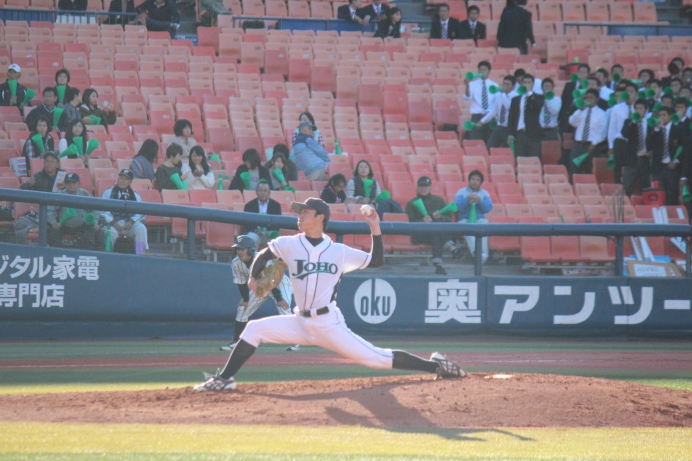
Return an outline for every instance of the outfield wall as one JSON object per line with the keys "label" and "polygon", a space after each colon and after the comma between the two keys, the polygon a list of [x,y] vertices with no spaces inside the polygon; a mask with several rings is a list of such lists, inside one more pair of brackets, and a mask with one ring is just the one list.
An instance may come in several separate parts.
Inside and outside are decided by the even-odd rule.
{"label": "outfield wall", "polygon": [[[343,277],[336,300],[353,331],[368,335],[445,335],[485,333],[555,336],[605,336],[654,335],[692,337],[692,284],[689,279],[604,277],[479,277],[382,276],[361,272]],[[0,339],[11,340],[182,337],[229,337],[239,294],[233,283],[230,265],[225,264],[2,244],[0,248]],[[258,317],[275,314],[271,300],[258,311]]]}

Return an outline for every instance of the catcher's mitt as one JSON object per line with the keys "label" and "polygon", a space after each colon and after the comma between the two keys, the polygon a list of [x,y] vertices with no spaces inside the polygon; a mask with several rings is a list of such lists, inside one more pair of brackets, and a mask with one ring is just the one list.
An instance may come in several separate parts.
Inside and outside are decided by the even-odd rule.
{"label": "catcher's mitt", "polygon": [[277,287],[281,282],[287,267],[286,263],[280,259],[274,259],[271,264],[269,264],[263,269],[257,282],[255,294],[257,298],[263,298],[267,296],[272,289]]}

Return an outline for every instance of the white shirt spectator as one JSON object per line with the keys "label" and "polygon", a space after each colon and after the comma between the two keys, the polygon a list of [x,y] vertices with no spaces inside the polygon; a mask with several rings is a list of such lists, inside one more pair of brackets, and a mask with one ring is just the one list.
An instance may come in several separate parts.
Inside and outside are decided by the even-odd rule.
{"label": "white shirt spectator", "polygon": [[[489,123],[493,119],[497,119],[498,126],[506,127],[508,126],[509,112],[512,98],[516,96],[516,92],[512,91],[509,93],[502,92],[496,93],[494,103],[490,108],[489,112],[480,121],[485,124]],[[505,108],[503,120],[501,117],[503,106]]]}
{"label": "white shirt spectator", "polygon": [[615,140],[618,139],[624,139],[621,133],[625,122],[631,115],[634,111],[633,105],[629,106],[626,102],[622,102],[612,107],[611,109],[609,121],[607,139],[608,137],[608,145],[609,149],[613,149]]}
{"label": "white shirt spectator", "polygon": [[[496,94],[490,94],[489,89],[492,86],[501,86],[489,79],[484,80],[480,79],[477,79],[468,83],[469,92],[469,96],[464,96],[465,100],[471,101],[470,114],[486,114],[494,104]],[[483,109],[482,98],[483,82],[485,82],[488,98],[488,109]]]}
{"label": "white shirt spectator", "polygon": [[188,173],[189,174],[185,181],[189,189],[201,190],[205,189],[209,189],[213,188],[216,183],[213,170],[210,167],[209,173],[200,175],[199,177],[194,176],[188,163],[183,163],[181,170],[181,177]]}
{"label": "white shirt spectator", "polygon": [[582,142],[585,124],[589,110],[591,111],[590,122],[587,141],[595,145],[605,140],[607,135],[607,120],[605,112],[596,106],[589,109],[575,111],[569,118],[569,123],[576,128],[574,138],[575,142]]}
{"label": "white shirt spectator", "polygon": [[[562,103],[562,99],[556,96],[549,100],[546,99],[543,107],[539,116],[539,123],[542,128],[556,128],[558,125],[558,116],[561,109]],[[546,111],[548,115],[548,121],[546,124]]]}
{"label": "white shirt spectator", "polygon": [[609,99],[610,95],[614,93],[614,91],[606,86],[602,86],[599,91],[599,94],[600,98],[607,101]]}

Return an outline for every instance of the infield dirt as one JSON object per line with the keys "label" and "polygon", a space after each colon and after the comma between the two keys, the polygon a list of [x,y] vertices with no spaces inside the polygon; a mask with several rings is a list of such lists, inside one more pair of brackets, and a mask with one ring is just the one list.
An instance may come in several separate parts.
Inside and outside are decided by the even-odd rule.
{"label": "infield dirt", "polygon": [[223,393],[193,393],[190,387],[148,391],[88,392],[57,394],[0,395],[0,421],[35,421],[103,423],[134,423],[281,424],[311,426],[359,425],[369,427],[409,428],[586,427],[692,427],[692,392],[662,388],[621,381],[558,375],[472,373],[469,378],[458,380],[434,380],[430,375],[419,375],[315,381],[299,381],[263,384],[239,384],[235,391]]}

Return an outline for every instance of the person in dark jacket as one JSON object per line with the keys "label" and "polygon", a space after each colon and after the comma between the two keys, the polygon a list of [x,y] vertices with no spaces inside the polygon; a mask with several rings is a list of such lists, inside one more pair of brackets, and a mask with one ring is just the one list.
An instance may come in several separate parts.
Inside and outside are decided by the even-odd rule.
{"label": "person in dark jacket", "polygon": [[[228,190],[238,190],[243,191],[247,189],[252,190],[256,189],[260,180],[264,180],[267,184],[271,184],[271,175],[268,169],[262,165],[260,156],[256,149],[250,148],[245,151],[242,158],[244,163],[238,167]],[[244,173],[248,173],[246,176]]]}
{"label": "person in dark jacket", "polygon": [[44,161],[44,169],[34,174],[34,176],[29,178],[21,187],[21,189],[38,191],[43,192],[53,192],[54,188],[60,189],[64,188],[64,183],[55,184],[59,173],[64,171],[59,168],[59,161],[55,152],[50,151],[45,153],[43,157]]}
{"label": "person in dark jacket", "polygon": [[88,0],[59,0],[58,5],[58,10],[69,11],[86,11],[88,4]]}
{"label": "person in dark jacket", "polygon": [[486,25],[478,20],[480,12],[479,6],[471,5],[467,11],[468,19],[459,23],[459,31],[457,39],[463,39],[461,40],[472,39],[476,44],[479,39],[484,40],[486,39]]}
{"label": "person in dark jacket", "polygon": [[334,204],[345,203],[347,198],[344,190],[346,187],[346,179],[343,174],[337,173],[331,177],[322,192],[320,198],[329,204]]}
{"label": "person in dark jacket", "polygon": [[365,15],[365,11],[361,8],[362,0],[350,0],[348,5],[343,5],[338,7],[337,14],[338,19],[356,23],[363,26],[368,25],[370,21],[370,17]]}
{"label": "person in dark jacket", "polygon": [[125,15],[117,15],[117,13],[135,13],[136,11],[133,0],[111,0],[109,7],[109,13],[113,13],[107,17],[105,24],[117,24],[124,25],[133,23],[135,19],[134,17]]}
{"label": "person in dark jacket", "polygon": [[170,0],[147,0],[135,9],[139,14],[138,21],[146,25],[148,31],[168,31],[172,38],[175,38],[180,22],[180,14],[175,7],[175,3]]}
{"label": "person in dark jacket", "polygon": [[70,88],[69,83],[71,78],[70,74],[68,70],[63,68],[57,71],[55,75],[56,88],[57,99],[56,106],[61,107],[70,100],[65,98]]}
{"label": "person in dark jacket", "polygon": [[541,157],[541,143],[543,136],[543,131],[539,121],[545,100],[543,95],[536,94],[533,90],[534,78],[531,74],[525,74],[522,78],[522,83],[526,90],[525,94],[513,98],[510,106],[508,127],[511,136],[515,136],[515,154],[518,157],[533,156]]}
{"label": "person in dark jacket", "polygon": [[[289,181],[298,181],[298,170],[296,165],[293,161],[288,158],[290,154],[290,150],[286,144],[280,143],[274,146],[273,150],[273,154],[272,158],[277,154],[283,154],[286,160],[286,164],[285,168],[286,174],[285,178]],[[272,163],[271,159],[265,163],[265,167],[269,169]]]}
{"label": "person in dark jacket", "polygon": [[[374,203],[376,198],[381,192],[380,186],[377,181],[373,179],[374,173],[372,168],[369,162],[365,160],[360,160],[354,169],[354,178],[348,181],[346,195],[349,200],[360,204],[367,204]],[[372,185],[368,193],[365,188],[365,180],[372,180]]]}
{"label": "person in dark jacket", "polygon": [[[17,82],[21,76],[21,67],[17,64],[11,64],[8,68],[6,82],[0,85],[0,106],[15,106],[21,109],[24,98],[25,98],[27,89],[22,85]],[[16,86],[16,90],[13,96],[11,86]],[[10,85],[10,81],[13,81],[12,85]]]}
{"label": "person in dark jacket", "polygon": [[458,38],[459,30],[459,25],[460,23],[458,19],[450,17],[450,8],[448,4],[444,3],[438,6],[438,10],[431,24],[430,35],[430,39],[449,39],[453,40]]}
{"label": "person in dark jacket", "polygon": [[683,147],[683,141],[681,138],[681,128],[671,122],[673,111],[670,107],[662,107],[659,111],[659,117],[660,123],[654,130],[651,141],[652,149],[653,153],[651,167],[651,172],[656,179],[660,181],[660,186],[666,190],[666,206],[675,206],[679,204],[679,186],[682,168],[681,163],[685,158],[675,157],[679,147]]}
{"label": "person in dark jacket", "polygon": [[402,17],[401,9],[394,7],[387,12],[387,18],[379,22],[377,30],[374,35],[374,37],[387,38],[385,37],[400,38],[400,32]]}
{"label": "person in dark jacket", "polygon": [[574,112],[576,108],[574,105],[574,90],[586,90],[588,86],[584,84],[590,73],[590,65],[583,63],[578,66],[576,82],[570,81],[566,83],[561,96],[562,104],[558,118],[560,131],[562,133],[574,133],[574,128],[568,123],[569,116]]}
{"label": "person in dark jacket", "polygon": [[109,125],[113,125],[116,120],[116,114],[114,110],[98,105],[98,93],[94,88],[90,88],[86,90],[85,89],[82,100],[83,104],[79,109],[82,120],[85,124],[90,125],[100,124],[107,128]]}
{"label": "person in dark jacket", "polygon": [[59,119],[57,125],[54,125],[54,116],[55,104],[57,100],[56,90],[52,87],[46,87],[43,91],[43,104],[31,110],[24,120],[30,130],[32,131],[36,129],[36,123],[39,117],[44,116],[48,121],[49,127],[49,131],[61,132],[67,129],[66,117],[62,114]]}
{"label": "person in dark jacket", "polygon": [[531,42],[531,46],[535,46],[535,40],[532,27],[532,14],[523,7],[526,5],[526,0],[517,0],[517,5],[503,9],[497,34],[498,46],[502,48],[518,48],[523,55],[528,54],[527,40]]}
{"label": "person in dark jacket", "polygon": [[[244,212],[253,213],[275,215],[280,216],[282,213],[280,203],[270,198],[271,191],[268,182],[261,180],[255,190],[258,197],[247,202],[244,207]],[[243,234],[253,233],[257,235],[260,245],[265,244],[269,239],[269,233],[278,229],[270,228],[265,228],[254,226],[243,226]]]}
{"label": "person in dark jacket", "polygon": [[362,14],[370,18],[370,21],[379,20],[377,21],[382,21],[387,18],[387,13],[391,7],[381,1],[383,0],[373,0],[370,4],[362,8]]}
{"label": "person in dark jacket", "polygon": [[36,158],[42,158],[46,152],[55,150],[55,141],[48,131],[48,120],[44,117],[40,117],[37,121],[36,126],[36,130],[32,131],[29,137],[25,142],[23,148],[22,155],[26,160],[27,168],[30,172],[31,159]]}
{"label": "person in dark jacket", "polygon": [[630,118],[625,120],[621,133],[626,141],[619,161],[624,168],[622,181],[625,193],[629,198],[632,194],[637,183],[642,191],[650,186],[650,160],[653,155],[652,147],[650,144],[654,128],[647,125],[646,115],[648,105],[646,100],[641,99],[634,102],[634,111],[639,114],[640,119],[637,123]]}
{"label": "person in dark jacket", "polygon": [[181,175],[181,170],[182,148],[176,144],[170,144],[166,151],[166,161],[157,168],[155,175],[155,188],[160,192],[165,189],[172,190],[177,190],[179,186],[170,178],[177,173],[179,179]]}

